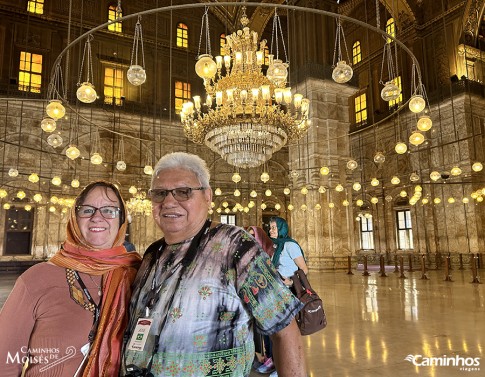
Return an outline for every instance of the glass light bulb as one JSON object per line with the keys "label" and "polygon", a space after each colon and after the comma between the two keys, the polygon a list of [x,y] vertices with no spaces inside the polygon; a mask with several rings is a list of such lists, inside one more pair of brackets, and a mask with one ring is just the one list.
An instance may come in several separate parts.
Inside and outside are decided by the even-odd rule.
{"label": "glass light bulb", "polygon": [[476,172],[481,172],[479,171],[483,170],[483,166],[481,162],[475,162],[472,166],[472,170]]}
{"label": "glass light bulb", "polygon": [[38,193],[33,196],[33,200],[38,203],[42,201],[43,198],[41,194]]}
{"label": "glass light bulb", "polygon": [[358,163],[354,160],[352,159],[348,161],[346,165],[349,170],[354,170],[358,167]]}
{"label": "glass light bulb", "polygon": [[94,85],[89,82],[83,82],[79,88],[77,90],[76,95],[79,100],[80,101],[84,103],[91,103],[95,101],[97,97],[97,94],[95,90]]}
{"label": "glass light bulb", "polygon": [[418,113],[424,110],[426,103],[423,97],[424,96],[417,94],[419,95],[413,95],[410,100],[409,103],[409,109],[414,113]]}
{"label": "glass light bulb", "polygon": [[269,189],[268,188],[265,192],[265,195],[269,197],[272,195],[272,191]]}
{"label": "glass light bulb", "polygon": [[144,68],[142,66],[138,65],[131,65],[128,70],[127,73],[127,78],[129,82],[133,85],[138,86],[142,84],[146,81],[146,72]]}
{"label": "glass light bulb", "polygon": [[275,204],[275,209],[278,210],[282,209],[281,208],[281,205],[278,203]]}
{"label": "glass light bulb", "polygon": [[21,191],[18,191],[16,195],[18,197],[16,198],[23,199],[27,196],[26,195],[25,192],[23,190],[19,190]]}
{"label": "glass light bulb", "polygon": [[455,203],[455,199],[452,197],[451,197],[447,199],[448,203],[451,204]]}
{"label": "glass light bulb", "polygon": [[116,166],[117,170],[120,171],[125,171],[127,166],[126,167],[126,163],[124,161],[120,160],[121,161],[117,161]]}
{"label": "glass light bulb", "polygon": [[99,153],[95,152],[91,157],[90,160],[93,165],[99,165],[103,162],[103,158],[102,157]]}
{"label": "glass light bulb", "polygon": [[236,188],[233,194],[235,197],[239,197],[241,194],[241,192],[237,189]]}
{"label": "glass light bulb", "polygon": [[0,197],[1,199],[5,198],[8,194],[6,190],[4,189],[0,189]]}
{"label": "glass light bulb", "polygon": [[441,203],[441,199],[440,198],[436,198],[432,201],[436,204],[437,204]]}
{"label": "glass light bulb", "polygon": [[46,112],[49,117],[55,120],[57,120],[65,116],[65,108],[60,100],[54,99],[50,101],[49,100],[49,104],[46,107]]}
{"label": "glass light bulb", "polygon": [[329,174],[330,170],[327,166],[323,166],[322,168],[321,166],[320,173],[321,175],[325,175],[324,176]]}
{"label": "glass light bulb", "polygon": [[58,176],[54,176],[51,181],[52,184],[56,186],[59,186],[62,182],[61,178]]}
{"label": "glass light bulb", "polygon": [[287,207],[289,211],[291,211],[295,208],[294,207],[291,203],[287,205],[289,206]]}
{"label": "glass light bulb", "polygon": [[32,206],[27,204],[27,205],[24,206],[24,209],[27,211],[31,211],[32,207]]}
{"label": "glass light bulb", "polygon": [[318,191],[318,192],[322,194],[326,192],[326,188],[323,186],[319,186]]}
{"label": "glass light bulb", "polygon": [[328,205],[329,208],[334,208],[335,206],[336,205],[332,202],[329,202]]}
{"label": "glass light bulb", "polygon": [[261,209],[265,210],[267,207],[268,206],[264,203],[261,204]]}
{"label": "glass light bulb", "polygon": [[222,190],[218,187],[218,189],[217,187],[214,193],[216,193],[214,194],[218,196],[222,194]]}
{"label": "glass light bulb", "polygon": [[342,192],[344,189],[342,185],[340,184],[338,184],[335,188],[336,191],[338,192]]}
{"label": "glass light bulb", "polygon": [[276,86],[285,85],[288,74],[287,65],[283,61],[279,59],[275,59],[268,67],[266,77]]}
{"label": "glass light bulb", "polygon": [[78,179],[73,179],[71,182],[71,187],[76,188],[78,188],[80,185],[80,183]]}
{"label": "glass light bulb", "polygon": [[49,132],[47,133],[53,132],[56,128],[56,122],[54,119],[47,117],[41,121],[41,127],[44,132]]}
{"label": "glass light bulb", "polygon": [[149,165],[145,165],[143,170],[144,172],[144,174],[148,175],[152,175],[153,173],[153,167]]}
{"label": "glass light bulb", "polygon": [[361,207],[364,203],[362,199],[358,199],[356,202],[356,205],[359,207]]}
{"label": "glass light bulb", "polygon": [[257,197],[257,192],[254,190],[253,189],[250,193],[250,196],[254,198]]}
{"label": "glass light bulb", "polygon": [[406,144],[402,142],[398,142],[395,147],[395,149],[396,153],[400,154],[404,154],[407,150],[407,146]]}
{"label": "glass light bulb", "polygon": [[432,128],[432,122],[431,118],[427,115],[421,115],[423,116],[419,117],[417,124],[417,129],[423,132],[425,132]]}
{"label": "glass light bulb", "polygon": [[465,196],[462,200],[463,203],[465,204],[469,203],[469,199],[466,197]]}
{"label": "glass light bulb", "polygon": [[301,193],[301,194],[306,195],[308,194],[308,190],[306,186],[304,186],[303,188],[302,186]]}
{"label": "glass light bulb", "polygon": [[407,196],[407,192],[404,190],[402,190],[399,195],[404,198],[405,197]]}
{"label": "glass light bulb", "polygon": [[237,172],[235,172],[232,176],[232,181],[236,183],[240,182],[241,181],[241,177],[239,173]]}
{"label": "glass light bulb", "polygon": [[212,56],[208,54],[203,54],[199,56],[198,60],[195,65],[195,70],[197,75],[200,77],[204,79],[210,79],[214,77],[217,71],[217,65],[212,58]]}
{"label": "glass light bulb", "polygon": [[377,204],[378,202],[378,198],[376,197],[372,197],[370,201],[371,201],[372,204]]}
{"label": "glass light bulb", "polygon": [[460,175],[462,172],[462,170],[457,166],[456,166],[452,168],[450,172],[452,174],[450,175],[456,176]]}
{"label": "glass light bulb", "polygon": [[400,88],[391,81],[387,81],[383,89],[381,91],[381,96],[384,101],[390,101],[395,100],[400,96],[401,92]]}
{"label": "glass light bulb", "polygon": [[6,210],[10,209],[11,207],[9,203],[4,203],[3,208]]}
{"label": "glass light bulb", "polygon": [[288,187],[285,187],[283,191],[285,195],[289,195],[291,191]]}
{"label": "glass light bulb", "polygon": [[374,161],[375,163],[380,164],[385,162],[385,155],[381,152],[377,152],[374,156]]}
{"label": "glass light bulb", "polygon": [[17,177],[19,173],[17,169],[15,168],[10,168],[8,174],[11,177]]}
{"label": "glass light bulb", "polygon": [[376,186],[378,186],[380,182],[379,181],[377,178],[373,178],[371,181],[371,185],[375,187]]}
{"label": "glass light bulb", "polygon": [[399,184],[400,183],[400,179],[396,176],[393,176],[391,179],[391,183],[395,185]]}
{"label": "glass light bulb", "polygon": [[262,173],[260,178],[262,182],[266,183],[270,178],[269,174],[266,172],[264,172]]}
{"label": "glass light bulb", "polygon": [[29,175],[28,180],[33,183],[37,183],[39,180],[39,176],[35,173],[31,173],[33,174]]}
{"label": "glass light bulb", "polygon": [[353,71],[352,68],[344,61],[342,60],[338,62],[333,70],[332,74],[332,78],[335,82],[340,83],[345,83],[351,80],[351,79],[353,75]]}
{"label": "glass light bulb", "polygon": [[423,143],[425,139],[423,135],[420,132],[416,131],[412,133],[409,138],[409,142],[413,145],[417,146]]}
{"label": "glass light bulb", "polygon": [[306,211],[308,208],[306,204],[302,204],[301,207],[300,207],[302,211]]}
{"label": "glass light bulb", "polygon": [[56,210],[55,206],[50,206],[49,208],[49,212],[53,213],[57,211]]}
{"label": "glass light bulb", "polygon": [[441,178],[441,174],[437,171],[432,171],[430,174],[430,179],[433,179],[431,180],[436,181]]}
{"label": "glass light bulb", "polygon": [[361,184],[357,182],[355,182],[352,187],[353,187],[354,192],[355,191],[359,191],[361,188]]}
{"label": "glass light bulb", "polygon": [[420,178],[418,174],[414,172],[412,174],[411,172],[410,178],[409,178],[411,182],[416,182],[420,180]]}
{"label": "glass light bulb", "polygon": [[342,205],[345,207],[349,206],[350,204],[350,202],[346,199],[342,201]]}
{"label": "glass light bulb", "polygon": [[78,148],[74,145],[70,145],[68,149],[67,147],[66,153],[66,156],[72,160],[74,160],[80,156],[80,152]]}
{"label": "glass light bulb", "polygon": [[129,190],[128,190],[130,194],[134,195],[135,194],[136,194],[138,190],[137,189],[135,186],[130,186]]}
{"label": "glass light bulb", "polygon": [[63,138],[58,134],[51,134],[47,139],[48,144],[53,147],[55,148],[61,146],[63,141]]}

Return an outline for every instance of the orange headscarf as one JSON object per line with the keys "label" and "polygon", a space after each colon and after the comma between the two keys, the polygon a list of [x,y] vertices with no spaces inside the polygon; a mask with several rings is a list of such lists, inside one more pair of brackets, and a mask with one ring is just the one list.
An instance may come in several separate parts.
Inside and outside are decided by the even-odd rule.
{"label": "orange headscarf", "polygon": [[[125,220],[121,226],[111,249],[95,249],[86,242],[78,226],[75,207],[71,209],[67,227],[66,239],[61,248],[49,261],[53,264],[92,275],[103,275],[103,294],[99,321],[96,333],[84,371],[83,376],[99,377],[104,376],[118,376],[121,359],[121,350],[125,328],[127,324],[129,304],[131,293],[131,286],[142,258],[135,252],[128,252],[123,245],[127,223],[126,208],[125,212]],[[106,187],[116,190],[113,185],[106,183]]]}

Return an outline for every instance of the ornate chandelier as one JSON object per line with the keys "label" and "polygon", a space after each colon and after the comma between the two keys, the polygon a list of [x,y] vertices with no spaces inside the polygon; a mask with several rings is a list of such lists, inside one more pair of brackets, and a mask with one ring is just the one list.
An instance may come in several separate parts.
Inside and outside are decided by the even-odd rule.
{"label": "ornate chandelier", "polygon": [[[289,141],[293,141],[301,137],[307,130],[309,125],[308,117],[310,101],[299,94],[292,94],[291,88],[287,86],[288,65],[270,54],[266,76],[262,71],[266,41],[259,42],[258,33],[249,29],[247,25],[249,22],[243,6],[243,14],[241,18],[242,29],[226,37],[225,56],[218,56],[213,60],[210,52],[199,56],[195,69],[197,74],[204,79],[204,86],[207,93],[205,101],[201,101],[201,96],[193,96],[194,101],[184,103],[181,114],[185,135],[192,141],[199,144],[205,144],[230,164],[242,168],[256,167],[267,161]],[[203,18],[203,27],[205,18],[207,35],[205,40],[209,40],[207,11]]]}

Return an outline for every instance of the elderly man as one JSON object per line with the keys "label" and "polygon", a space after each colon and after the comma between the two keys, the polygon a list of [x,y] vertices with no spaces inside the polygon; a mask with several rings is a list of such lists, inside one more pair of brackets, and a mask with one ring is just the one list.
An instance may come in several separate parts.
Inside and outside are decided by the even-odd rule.
{"label": "elderly man", "polygon": [[195,155],[179,152],[166,155],[156,164],[149,195],[152,201],[154,219],[163,232],[164,238],[151,245],[147,250],[135,282],[134,292],[131,304],[131,321],[125,337],[125,343],[122,375],[135,376],[213,376],[236,377],[249,376],[254,355],[253,324],[261,333],[270,335],[273,341],[273,353],[280,377],[305,377],[306,371],[302,342],[294,317],[302,305],[283,284],[267,255],[247,232],[238,227],[212,223],[206,218],[213,197],[209,182],[209,172],[204,161]]}

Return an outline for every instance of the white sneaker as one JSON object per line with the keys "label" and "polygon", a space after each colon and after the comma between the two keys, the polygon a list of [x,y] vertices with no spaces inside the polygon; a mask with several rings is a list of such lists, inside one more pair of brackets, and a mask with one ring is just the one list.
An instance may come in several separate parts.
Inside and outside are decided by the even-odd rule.
{"label": "white sneaker", "polygon": [[269,376],[270,377],[278,377],[278,375],[277,371],[272,372]]}

